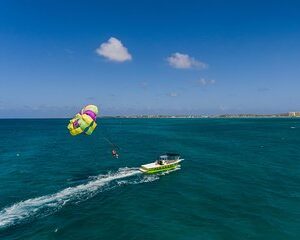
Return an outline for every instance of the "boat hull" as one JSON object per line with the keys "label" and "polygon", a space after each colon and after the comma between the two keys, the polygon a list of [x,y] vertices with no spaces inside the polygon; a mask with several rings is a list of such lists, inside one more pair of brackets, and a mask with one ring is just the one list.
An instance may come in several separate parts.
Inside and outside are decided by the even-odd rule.
{"label": "boat hull", "polygon": [[[163,165],[156,165],[152,167],[146,167],[147,165],[142,165],[139,170],[144,173],[148,174],[152,174],[161,172],[168,171],[175,169],[175,168],[180,167],[180,164],[178,164],[182,161],[176,161],[175,163]],[[149,165],[151,164],[147,164]]]}

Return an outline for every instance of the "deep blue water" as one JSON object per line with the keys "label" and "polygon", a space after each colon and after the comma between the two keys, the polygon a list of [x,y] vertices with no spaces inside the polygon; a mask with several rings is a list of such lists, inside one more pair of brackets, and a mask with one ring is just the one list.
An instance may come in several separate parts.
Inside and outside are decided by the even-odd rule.
{"label": "deep blue water", "polygon": [[[0,239],[117,239],[231,239],[300,239],[300,119],[99,119],[99,126],[91,136],[70,136],[66,128],[68,120],[9,120],[0,120]],[[180,169],[169,174],[144,176],[135,169],[142,164],[153,161],[157,155],[167,151],[180,152],[185,159]],[[113,159],[110,154],[111,146],[102,138],[103,134],[108,137],[120,147],[120,159]]]}

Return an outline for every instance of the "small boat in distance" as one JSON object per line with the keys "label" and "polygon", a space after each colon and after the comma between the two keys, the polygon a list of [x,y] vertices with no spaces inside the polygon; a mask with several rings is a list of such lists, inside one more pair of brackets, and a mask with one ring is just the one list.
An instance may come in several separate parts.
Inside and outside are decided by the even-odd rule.
{"label": "small boat in distance", "polygon": [[172,170],[178,167],[180,167],[180,162],[184,160],[184,159],[181,158],[179,154],[175,153],[166,153],[166,154],[159,156],[158,160],[155,161],[155,162],[143,165],[142,164],[139,170],[144,173],[150,173],[148,174]]}

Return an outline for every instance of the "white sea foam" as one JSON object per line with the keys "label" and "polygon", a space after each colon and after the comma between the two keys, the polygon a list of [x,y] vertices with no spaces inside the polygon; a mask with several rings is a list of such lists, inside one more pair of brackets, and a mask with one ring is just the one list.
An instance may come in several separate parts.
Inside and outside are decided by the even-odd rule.
{"label": "white sea foam", "polygon": [[[16,203],[0,211],[0,230],[16,224],[28,221],[33,218],[43,217],[56,212],[68,203],[78,203],[91,198],[102,191],[124,185],[145,183],[154,181],[159,179],[159,176],[167,174],[173,171],[179,170],[180,168],[154,175],[144,175],[136,168],[120,168],[118,171],[113,173],[109,172],[108,174],[89,177],[89,182],[64,189],[56,193],[30,199]],[[125,178],[136,176],[136,177],[128,179],[124,179]]]}
{"label": "white sea foam", "polygon": [[168,174],[172,172],[177,171],[181,169],[181,166],[180,165],[175,168],[167,171],[162,172],[158,174],[160,176]]}
{"label": "white sea foam", "polygon": [[[53,213],[57,211],[61,208],[68,203],[74,203],[83,201],[88,199],[92,197],[103,190],[105,186],[107,186],[112,182],[119,179],[130,177],[136,175],[140,173],[138,169],[134,168],[123,168],[114,173],[109,173],[105,175],[100,175],[95,178],[87,183],[79,185],[74,187],[70,187],[56,193],[35,198],[34,198],[19,202],[0,211],[0,229],[5,228],[9,226],[14,225],[32,218],[45,216]],[[142,177],[138,180],[133,180],[133,185],[137,181],[142,182],[146,180]],[[129,180],[126,184],[130,184]]]}

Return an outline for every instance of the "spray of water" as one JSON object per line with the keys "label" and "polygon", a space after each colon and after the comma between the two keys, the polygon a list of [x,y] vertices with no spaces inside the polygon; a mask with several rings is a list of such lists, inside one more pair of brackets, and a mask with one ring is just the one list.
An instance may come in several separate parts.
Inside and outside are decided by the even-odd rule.
{"label": "spray of water", "polygon": [[[119,170],[113,173],[91,177],[89,182],[64,189],[56,193],[34,198],[19,202],[5,208],[0,211],[0,230],[35,218],[43,217],[56,212],[64,206],[68,204],[80,203],[81,202],[91,198],[100,192],[117,187],[130,184],[138,184],[158,180],[160,175],[142,175],[137,168],[120,168]],[[134,179],[133,176],[137,176]]]}
{"label": "spray of water", "polygon": [[[78,185],[74,187],[70,187],[62,190],[56,193],[35,198],[30,199],[16,203],[0,211],[0,229],[5,228],[9,226],[17,224],[23,221],[28,220],[32,218],[45,216],[53,213],[57,211],[67,204],[72,203],[80,202],[88,199],[94,196],[98,193],[102,191],[110,183],[119,179],[123,179],[139,174],[139,171],[135,168],[123,168],[115,172],[97,176],[92,180],[84,184]],[[144,181],[146,179],[141,178],[140,181]]]}

